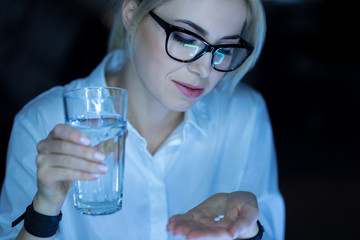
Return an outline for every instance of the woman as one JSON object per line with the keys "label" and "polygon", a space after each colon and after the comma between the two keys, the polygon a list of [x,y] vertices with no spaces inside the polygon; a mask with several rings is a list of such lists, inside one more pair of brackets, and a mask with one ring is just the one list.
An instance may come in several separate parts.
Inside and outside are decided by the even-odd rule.
{"label": "woman", "polygon": [[[263,231],[258,219],[265,228],[263,239],[283,239],[284,229],[284,203],[278,190],[276,163],[271,129],[264,101],[258,93],[239,82],[243,75],[254,65],[263,44],[265,28],[263,11],[259,0],[197,0],[145,1],[125,0],[114,25],[110,40],[110,52],[93,72],[87,78],[74,81],[63,87],[56,87],[42,94],[26,105],[16,117],[10,141],[7,163],[7,173],[2,192],[0,206],[0,235],[4,238],[39,239],[19,224],[13,230],[9,223],[18,217],[32,201],[32,210],[45,219],[52,219],[56,223],[51,227],[57,231],[46,235],[50,239],[164,239],[173,236],[184,236],[188,239],[250,239],[256,235],[259,240]],[[88,145],[89,141],[85,135],[63,124],[64,118],[61,94],[63,90],[77,87],[105,85],[126,88],[129,93],[124,199],[123,209],[116,214],[98,217],[80,215],[75,211],[69,191],[71,180],[91,180],[106,172],[106,167],[101,162],[105,156]],[[46,231],[45,227],[37,222],[35,231]],[[63,218],[57,226],[60,210]]]}

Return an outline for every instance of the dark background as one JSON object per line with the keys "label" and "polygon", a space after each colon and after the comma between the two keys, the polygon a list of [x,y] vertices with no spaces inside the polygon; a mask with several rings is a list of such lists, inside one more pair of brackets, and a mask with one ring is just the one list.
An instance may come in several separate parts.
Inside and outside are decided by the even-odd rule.
{"label": "dark background", "polygon": [[[358,116],[360,110],[359,79],[360,65],[359,56],[358,9],[349,2],[343,4],[334,0],[296,0],[291,3],[285,0],[271,1],[264,1],[267,16],[268,32],[265,47],[256,68],[248,74],[244,80],[262,93],[267,102],[273,126],[278,157],[280,188],[286,203],[286,239],[354,239],[358,234],[356,230],[359,215],[360,179],[356,163],[360,154]],[[7,144],[14,116],[26,102],[38,94],[55,85],[64,84],[75,78],[86,76],[101,60],[106,51],[109,21],[107,11],[109,6],[104,7],[96,5],[96,1],[68,0],[59,1],[31,0],[0,0],[0,100],[2,108],[1,123],[0,167],[4,169]],[[4,174],[2,169],[0,173],[0,185]]]}

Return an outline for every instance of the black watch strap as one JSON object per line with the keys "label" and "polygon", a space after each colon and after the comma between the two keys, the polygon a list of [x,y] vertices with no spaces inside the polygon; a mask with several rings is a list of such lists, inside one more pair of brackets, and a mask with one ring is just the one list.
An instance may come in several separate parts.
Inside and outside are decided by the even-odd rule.
{"label": "black watch strap", "polygon": [[253,237],[245,240],[261,240],[263,236],[264,231],[265,232],[264,228],[261,224],[260,221],[257,221],[257,224],[259,229],[258,233]]}
{"label": "black watch strap", "polygon": [[49,216],[41,214],[35,211],[32,204],[30,204],[27,208],[24,214],[22,214],[19,218],[12,222],[12,227],[14,227],[23,220],[24,220],[24,227],[26,231],[33,235],[37,237],[43,238],[47,238],[53,236],[56,232],[58,228],[59,223],[62,219],[62,215],[61,211],[60,214],[56,216]]}

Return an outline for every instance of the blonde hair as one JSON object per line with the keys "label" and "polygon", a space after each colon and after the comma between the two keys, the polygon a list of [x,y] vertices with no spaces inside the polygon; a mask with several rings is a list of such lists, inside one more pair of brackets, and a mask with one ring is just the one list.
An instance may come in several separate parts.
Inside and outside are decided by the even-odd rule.
{"label": "blonde hair", "polygon": [[[236,70],[225,74],[217,86],[218,89],[223,90],[227,89],[232,91],[244,76],[255,64],[260,55],[264,43],[266,30],[266,23],[264,10],[260,0],[245,0],[247,7],[247,18],[241,34],[242,38],[253,46],[254,46],[254,50],[247,60]],[[114,22],[110,36],[108,51],[112,51],[116,49],[125,49],[128,51],[130,58],[132,58],[135,36],[136,31],[141,22],[148,13],[151,10],[171,0],[138,0],[138,6],[129,26],[129,31],[126,31],[122,21],[121,8],[119,10]],[[122,7],[123,0],[118,6]]]}

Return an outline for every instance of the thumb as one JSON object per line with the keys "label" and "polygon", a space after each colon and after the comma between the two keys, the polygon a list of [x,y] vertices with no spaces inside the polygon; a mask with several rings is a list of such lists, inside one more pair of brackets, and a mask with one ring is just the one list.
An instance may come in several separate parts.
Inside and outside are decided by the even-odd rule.
{"label": "thumb", "polygon": [[237,238],[246,239],[254,237],[258,232],[259,230],[257,223],[257,220],[249,222],[250,221],[246,220],[239,219],[232,225],[229,231],[230,236],[233,238]]}
{"label": "thumb", "polygon": [[231,200],[231,204],[229,204],[229,208],[227,209],[227,213],[232,216],[233,222],[229,229],[229,234],[233,237],[245,238],[250,238],[256,235],[258,231],[257,221],[259,217],[259,211],[256,197],[253,195],[245,192],[234,193]]}

